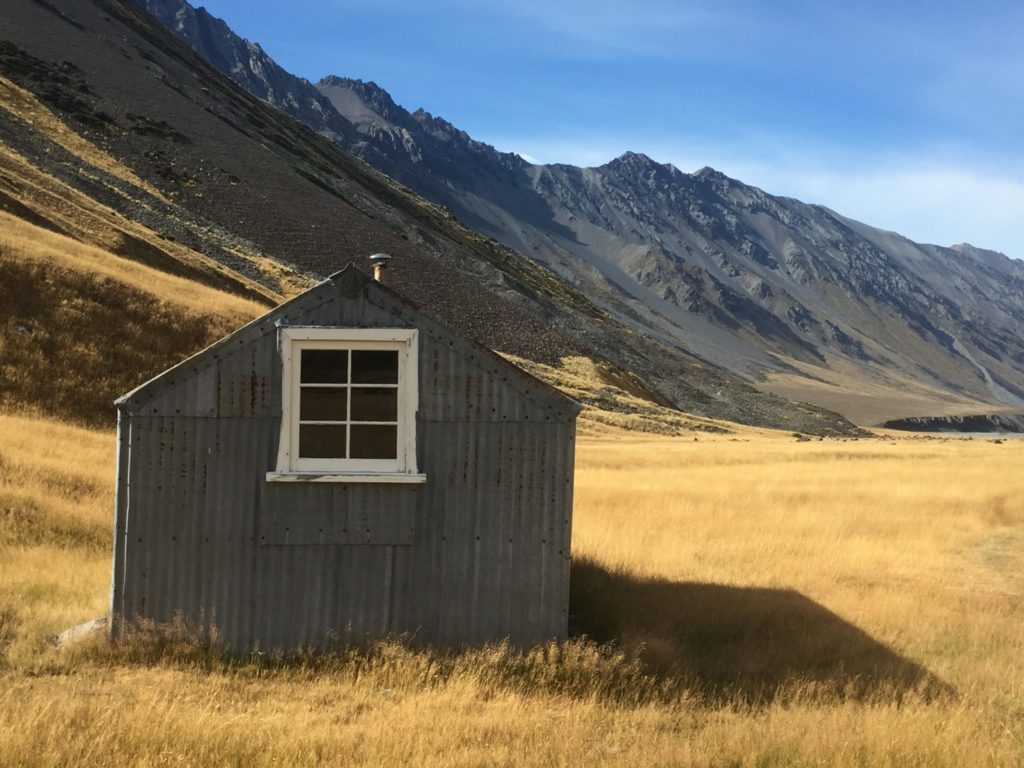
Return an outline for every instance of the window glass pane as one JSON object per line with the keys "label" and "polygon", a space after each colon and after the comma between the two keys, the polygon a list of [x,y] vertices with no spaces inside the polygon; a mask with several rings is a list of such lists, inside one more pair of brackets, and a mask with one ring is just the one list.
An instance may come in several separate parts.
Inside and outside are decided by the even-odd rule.
{"label": "window glass pane", "polygon": [[352,387],[351,392],[351,421],[397,421],[397,406],[398,390],[394,388],[380,388]]}
{"label": "window glass pane", "polygon": [[347,426],[343,425],[299,425],[299,457],[304,458],[345,458]]}
{"label": "window glass pane", "polygon": [[301,354],[301,367],[300,382],[305,383],[347,383],[348,350],[302,349]]}
{"label": "window glass pane", "polygon": [[352,355],[352,383],[398,384],[398,351],[383,351],[353,350]]}
{"label": "window glass pane", "polygon": [[373,459],[397,459],[397,426],[365,425],[351,425],[351,451],[350,458]]}
{"label": "window glass pane", "polygon": [[347,388],[334,388],[302,387],[300,391],[300,421],[347,421]]}

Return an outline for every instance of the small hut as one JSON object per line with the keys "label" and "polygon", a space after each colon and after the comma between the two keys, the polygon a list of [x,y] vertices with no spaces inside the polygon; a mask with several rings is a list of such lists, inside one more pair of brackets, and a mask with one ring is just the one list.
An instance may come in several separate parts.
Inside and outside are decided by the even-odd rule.
{"label": "small hut", "polygon": [[217,628],[221,641],[235,651],[308,648],[403,633],[431,645],[471,645],[507,639],[520,647],[565,637],[567,630],[575,423],[580,404],[501,358],[423,315],[388,287],[350,266],[120,398],[111,634],[115,637],[140,618],[164,622],[180,617],[196,628]]}

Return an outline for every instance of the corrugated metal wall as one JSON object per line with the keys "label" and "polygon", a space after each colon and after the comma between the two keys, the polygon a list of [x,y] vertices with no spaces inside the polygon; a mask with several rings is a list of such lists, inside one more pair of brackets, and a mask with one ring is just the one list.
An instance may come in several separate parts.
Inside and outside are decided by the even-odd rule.
{"label": "corrugated metal wall", "polygon": [[[113,613],[166,621],[179,614],[198,624],[216,624],[224,640],[237,650],[322,645],[331,635],[355,639],[392,632],[414,633],[418,642],[450,645],[508,638],[520,646],[566,636],[576,404],[422,316],[357,270],[350,268],[125,397],[121,404],[118,495],[115,527]],[[426,485],[267,483],[264,474],[275,467],[280,415],[281,367],[275,322],[300,325],[419,328],[420,408],[417,424],[417,456]]]}

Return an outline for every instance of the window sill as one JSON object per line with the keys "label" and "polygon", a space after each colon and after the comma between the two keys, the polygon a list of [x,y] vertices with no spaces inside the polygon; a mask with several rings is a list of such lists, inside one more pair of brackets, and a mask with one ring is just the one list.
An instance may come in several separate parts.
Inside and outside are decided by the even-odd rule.
{"label": "window sill", "polygon": [[426,474],[419,474],[396,472],[332,472],[307,471],[303,472],[266,472],[266,482],[301,482],[340,483],[370,483],[425,484],[427,479]]}

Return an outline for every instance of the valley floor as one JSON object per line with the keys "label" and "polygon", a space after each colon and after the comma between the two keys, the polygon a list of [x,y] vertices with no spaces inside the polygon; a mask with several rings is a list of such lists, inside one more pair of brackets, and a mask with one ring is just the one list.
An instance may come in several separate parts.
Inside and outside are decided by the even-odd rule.
{"label": "valley floor", "polygon": [[619,765],[1024,765],[1024,460],[1024,442],[914,438],[809,441],[754,431],[666,438],[622,434],[585,437],[579,445],[574,529],[573,628],[601,644],[578,639],[520,657],[500,647],[459,655],[407,651],[397,643],[326,660],[232,663],[205,649],[163,637],[112,650],[98,641],[60,652],[47,644],[48,635],[104,614],[108,598],[113,435],[37,419],[0,415],[0,765]]}

